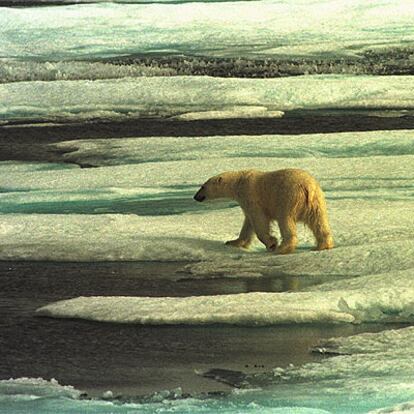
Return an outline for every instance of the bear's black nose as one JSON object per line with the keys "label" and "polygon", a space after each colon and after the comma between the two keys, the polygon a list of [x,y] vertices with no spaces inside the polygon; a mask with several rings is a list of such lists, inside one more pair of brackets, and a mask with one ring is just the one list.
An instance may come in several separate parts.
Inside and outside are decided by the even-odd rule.
{"label": "bear's black nose", "polygon": [[203,195],[199,194],[199,192],[198,192],[194,195],[193,199],[194,197],[194,200],[199,201],[197,202],[202,202],[206,197]]}

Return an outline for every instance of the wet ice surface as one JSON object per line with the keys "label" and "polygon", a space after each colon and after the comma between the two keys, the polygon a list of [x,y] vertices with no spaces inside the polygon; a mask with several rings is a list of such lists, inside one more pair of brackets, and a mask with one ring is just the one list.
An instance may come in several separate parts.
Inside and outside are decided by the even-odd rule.
{"label": "wet ice surface", "polygon": [[[337,401],[335,409],[341,412],[364,412],[371,406],[375,406],[375,399],[387,401],[391,404],[393,394],[396,400],[405,394],[412,397],[414,390],[412,380],[412,347],[413,327],[396,330],[392,330],[374,334],[367,333],[349,337],[333,339],[325,343],[321,343],[317,350],[321,352],[331,352],[342,355],[314,364],[307,364],[302,367],[290,367],[286,369],[275,369],[272,374],[260,374],[246,377],[245,382],[252,387],[259,384],[262,388],[266,384],[300,384],[304,389],[309,386],[308,404],[317,396],[321,389],[325,389],[326,407]],[[405,406],[401,405],[388,409],[392,412],[412,408],[412,404],[408,402]],[[349,401],[337,399],[341,395],[352,395],[353,407],[349,407]],[[276,399],[284,399],[280,392]],[[368,379],[375,378],[374,382]]]}
{"label": "wet ice surface", "polygon": [[[67,318],[77,318],[107,322],[153,324],[202,324],[223,323],[241,325],[267,325],[281,323],[324,323],[397,322],[413,322],[414,312],[412,296],[413,287],[411,271],[372,277],[361,277],[351,288],[347,285],[340,288],[341,282],[326,283],[309,292],[303,291],[295,293],[253,293],[214,297],[166,298],[83,297],[55,303],[39,309],[39,315]],[[390,277],[393,281],[392,287],[388,287]]]}

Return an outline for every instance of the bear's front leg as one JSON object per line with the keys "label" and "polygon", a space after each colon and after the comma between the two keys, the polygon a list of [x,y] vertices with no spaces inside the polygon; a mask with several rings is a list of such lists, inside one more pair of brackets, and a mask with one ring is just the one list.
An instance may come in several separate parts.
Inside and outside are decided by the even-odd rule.
{"label": "bear's front leg", "polygon": [[254,238],[254,231],[249,219],[246,216],[238,239],[232,240],[225,242],[225,244],[230,246],[242,248],[248,248],[252,242]]}
{"label": "bear's front leg", "polygon": [[278,221],[280,232],[282,236],[282,242],[277,251],[280,254],[288,254],[294,252],[298,243],[297,234],[296,224],[295,220],[291,217],[285,217],[279,220]]}
{"label": "bear's front leg", "polygon": [[269,218],[267,218],[265,214],[261,212],[256,212],[258,213],[252,215],[252,220],[254,229],[260,241],[265,245],[267,250],[272,252],[277,250],[278,242],[275,237],[271,235],[271,222]]}

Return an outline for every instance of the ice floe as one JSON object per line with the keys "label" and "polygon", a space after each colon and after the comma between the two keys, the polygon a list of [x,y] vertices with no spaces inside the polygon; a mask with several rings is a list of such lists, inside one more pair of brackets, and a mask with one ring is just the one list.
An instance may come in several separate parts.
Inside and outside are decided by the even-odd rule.
{"label": "ice floe", "polygon": [[[206,277],[252,275],[301,275],[350,276],[374,274],[412,268],[412,237],[414,224],[412,219],[413,193],[413,140],[411,131],[379,132],[294,136],[240,137],[234,146],[235,138],[208,137],[202,138],[158,138],[69,142],[58,145],[59,149],[69,151],[65,156],[66,160],[80,164],[111,165],[99,168],[82,169],[72,165],[1,163],[0,191],[1,197],[0,211],[2,215],[0,237],[2,259],[51,260],[186,260],[202,261],[185,269],[191,277]],[[298,167],[308,170],[318,178],[326,194],[337,248],[328,254],[308,252],[313,243],[311,235],[300,226],[300,249],[297,254],[285,257],[264,254],[261,244],[256,244],[250,252],[225,248],[222,243],[238,234],[242,220],[241,209],[228,202],[205,204],[195,203],[192,197],[199,185],[209,177],[223,170],[254,168],[270,170],[287,167]]]}
{"label": "ice floe", "polygon": [[58,81],[49,82],[37,81],[0,84],[0,119],[4,121],[36,119],[52,120],[119,119],[131,117],[169,117],[178,116],[185,119],[201,119],[249,117],[253,116],[272,117],[281,117],[281,112],[297,109],[349,108],[394,109],[413,109],[414,84],[410,76],[363,76],[341,75],[314,75],[272,79],[252,79],[218,78],[195,76],[147,77],[98,80]]}
{"label": "ice floe", "polygon": [[189,139],[185,137],[144,137],[137,139],[130,138],[104,139],[90,139],[61,142],[50,146],[64,154],[64,160],[69,163],[97,166],[148,163],[155,162],[189,160],[256,157],[273,158],[276,165],[279,158],[340,158],[414,155],[414,132],[410,130],[404,130],[390,131],[357,132],[293,135],[261,135],[254,138],[247,136],[233,136],[193,137]]}
{"label": "ice floe", "polygon": [[63,318],[79,318],[104,322],[150,324],[207,324],[222,323],[240,325],[263,325],[287,323],[394,322],[414,322],[414,283],[411,270],[392,274],[357,277],[349,283],[335,282],[319,285],[318,289],[296,292],[272,293],[255,292],[245,294],[175,298],[121,297],[82,297],[63,301],[48,305],[37,311],[41,315]]}

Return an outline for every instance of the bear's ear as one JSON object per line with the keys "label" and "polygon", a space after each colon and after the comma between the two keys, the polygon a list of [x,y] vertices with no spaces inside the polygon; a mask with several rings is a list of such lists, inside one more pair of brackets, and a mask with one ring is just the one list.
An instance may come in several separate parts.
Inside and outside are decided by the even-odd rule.
{"label": "bear's ear", "polygon": [[217,179],[217,183],[221,183],[222,181],[222,177],[219,176]]}

